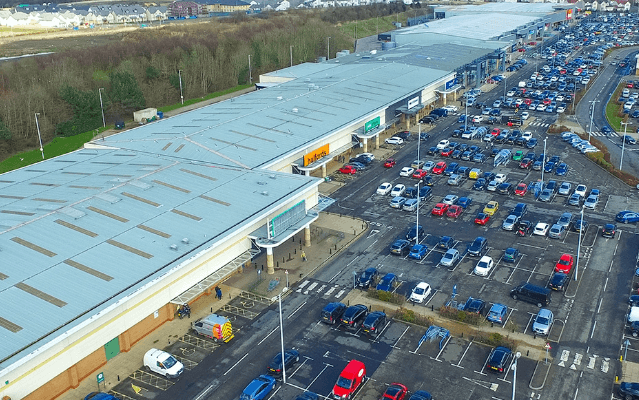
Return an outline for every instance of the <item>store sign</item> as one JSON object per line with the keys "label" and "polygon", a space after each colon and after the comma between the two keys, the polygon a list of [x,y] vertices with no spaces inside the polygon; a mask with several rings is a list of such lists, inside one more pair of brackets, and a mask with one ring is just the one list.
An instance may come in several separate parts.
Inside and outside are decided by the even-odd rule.
{"label": "store sign", "polygon": [[319,148],[304,155],[304,160],[303,165],[306,166],[328,155],[329,151],[329,144],[327,144]]}
{"label": "store sign", "polygon": [[573,9],[570,9],[566,10],[566,20],[572,19],[573,17]]}
{"label": "store sign", "polygon": [[449,90],[451,88],[455,85],[455,79],[453,78],[445,83],[445,90]]}
{"label": "store sign", "polygon": [[366,133],[380,126],[380,118],[379,116],[365,123],[364,132]]}
{"label": "store sign", "polygon": [[418,105],[419,103],[419,97],[415,97],[409,100],[408,101],[408,109],[410,109]]}

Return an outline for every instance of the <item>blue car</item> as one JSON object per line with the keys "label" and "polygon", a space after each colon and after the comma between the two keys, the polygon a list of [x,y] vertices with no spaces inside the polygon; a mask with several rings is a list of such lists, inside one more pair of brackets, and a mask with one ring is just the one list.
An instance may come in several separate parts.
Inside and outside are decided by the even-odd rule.
{"label": "blue car", "polygon": [[457,206],[458,205],[465,209],[472,204],[472,198],[468,197],[460,197],[457,202]]}
{"label": "blue car", "polygon": [[117,398],[110,394],[102,392],[92,392],[87,395],[84,399],[85,400],[118,400]]}
{"label": "blue car", "polygon": [[387,273],[380,281],[377,285],[376,290],[385,291],[389,292],[393,290],[393,286],[395,282],[396,284],[397,279],[396,275],[392,273]]}
{"label": "blue car", "polygon": [[408,256],[410,258],[420,260],[425,256],[428,250],[427,245],[417,244],[412,247],[410,252]]}
{"label": "blue car", "polygon": [[544,166],[544,172],[549,173],[553,171],[555,167],[555,164],[556,163],[548,161]]}
{"label": "blue car", "polygon": [[626,223],[634,223],[639,222],[639,213],[631,211],[625,210],[627,211],[622,211],[616,215],[616,220],[617,222]]}
{"label": "blue car", "polygon": [[560,163],[555,172],[556,175],[559,176],[565,176],[569,169],[569,166],[565,163]]}
{"label": "blue car", "polygon": [[240,400],[261,400],[265,398],[274,388],[276,384],[276,379],[268,375],[261,375],[255,379],[245,388],[240,397]]}
{"label": "blue car", "polygon": [[466,115],[465,114],[461,114],[463,115],[460,115],[458,119],[458,123],[464,123],[466,119]]}
{"label": "blue car", "polygon": [[530,149],[534,148],[537,144],[537,141],[539,141],[535,138],[530,138],[526,143],[526,148]]}
{"label": "blue car", "polygon": [[488,321],[495,323],[501,324],[505,324],[508,307],[502,304],[494,303],[490,309],[486,317]]}

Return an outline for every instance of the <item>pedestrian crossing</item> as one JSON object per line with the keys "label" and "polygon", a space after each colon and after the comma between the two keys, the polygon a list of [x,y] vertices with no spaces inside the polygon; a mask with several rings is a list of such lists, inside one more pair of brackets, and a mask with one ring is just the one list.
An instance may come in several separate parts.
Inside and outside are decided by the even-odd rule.
{"label": "pedestrian crossing", "polygon": [[546,128],[550,126],[552,124],[540,121],[533,121],[535,122],[531,122],[528,126],[537,126]]}
{"label": "pedestrian crossing", "polygon": [[320,295],[326,297],[333,297],[339,299],[343,297],[349,289],[335,284],[330,284],[325,282],[308,279],[299,284],[298,288],[294,291],[305,295],[309,295],[313,294]]}
{"label": "pedestrian crossing", "polygon": [[611,366],[610,363],[611,359],[607,357],[601,357],[595,354],[586,354],[587,362],[584,358],[584,354],[575,352],[572,356],[570,350],[562,350],[557,366],[562,367],[575,371],[585,371],[589,370],[593,371],[598,370],[605,374],[609,371]]}
{"label": "pedestrian crossing", "polygon": [[603,137],[607,137],[605,136],[612,137],[617,137],[621,136],[617,133],[615,132],[612,132],[606,135],[606,133],[602,132],[592,132],[591,136]]}

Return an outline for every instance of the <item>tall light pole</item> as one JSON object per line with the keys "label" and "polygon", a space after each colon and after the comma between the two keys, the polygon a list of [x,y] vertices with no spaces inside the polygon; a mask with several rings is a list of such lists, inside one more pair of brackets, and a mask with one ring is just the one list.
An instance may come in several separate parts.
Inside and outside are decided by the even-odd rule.
{"label": "tall light pole", "polygon": [[622,149],[620,163],[619,170],[622,170],[623,160],[624,153],[625,147],[626,138],[627,130],[627,125],[631,123],[629,122],[621,122],[620,124],[624,125],[624,135],[622,139]]}
{"label": "tall light pole", "polygon": [[[542,185],[543,186],[544,181],[544,172],[546,156],[546,144],[548,136],[547,138],[547,135],[544,139],[544,151],[542,160],[541,177]],[[542,189],[544,188],[542,187]]]}
{"label": "tall light pole", "polygon": [[328,37],[327,40],[327,60],[331,59],[330,58],[330,41],[331,37]]}
{"label": "tall light pole", "polygon": [[293,64],[293,56],[292,52],[293,48],[293,45],[291,45],[290,48],[290,65],[292,68]]}
{"label": "tall light pole", "polygon": [[464,131],[468,130],[467,129],[468,111],[468,97],[466,97],[465,102],[465,110],[464,127]]}
{"label": "tall light pole", "polygon": [[249,76],[249,83],[252,84],[252,79],[251,62],[251,56],[249,53],[248,58]]}
{"label": "tall light pole", "polygon": [[521,356],[521,352],[516,352],[515,356],[515,360],[511,368],[513,370],[513,374],[512,393],[512,400],[515,400],[516,384],[516,376],[517,364],[518,360]]}
{"label": "tall light pole", "polygon": [[181,76],[181,70],[178,70],[179,78],[180,93],[181,101],[182,106],[184,103],[183,90]]}
{"label": "tall light pole", "polygon": [[44,159],[43,147],[42,143],[41,136],[38,119],[38,115],[40,115],[40,113],[35,113],[35,118],[37,129],[40,147],[40,149],[42,156],[43,161]]}
{"label": "tall light pole", "polygon": [[600,101],[596,100],[592,100],[591,102],[590,100],[591,106],[591,117],[590,122],[589,137],[588,141],[590,144],[590,142],[592,131],[593,120],[594,114],[595,103]]}
{"label": "tall light pole", "polygon": [[280,330],[281,348],[282,374],[283,382],[285,385],[286,381],[285,360],[284,346],[283,329],[282,310],[281,299],[282,293],[278,294],[279,310]]}
{"label": "tall light pole", "polygon": [[99,88],[99,94],[101,110],[103,123],[103,127],[105,127],[105,119],[103,107],[103,103],[101,94],[101,90],[104,90],[104,88]]}
{"label": "tall light pole", "polygon": [[578,239],[578,246],[577,257],[576,261],[575,268],[574,280],[577,281],[578,279],[578,268],[580,256],[581,239],[583,228],[583,217],[584,207],[582,204],[580,215],[580,229]]}

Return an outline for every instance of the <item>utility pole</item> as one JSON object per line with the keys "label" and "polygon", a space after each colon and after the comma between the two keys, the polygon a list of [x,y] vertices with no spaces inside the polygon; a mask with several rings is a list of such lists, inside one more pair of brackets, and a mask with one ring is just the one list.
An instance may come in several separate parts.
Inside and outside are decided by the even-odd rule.
{"label": "utility pole", "polygon": [[184,104],[183,89],[181,75],[181,70],[178,70],[179,78],[180,92],[181,102],[182,106]]}
{"label": "utility pole", "polygon": [[103,107],[103,103],[101,94],[101,90],[104,90],[104,88],[99,88],[99,94],[101,110],[103,123],[103,127],[105,127],[105,119]]}
{"label": "utility pole", "polygon": [[252,80],[251,65],[251,56],[249,53],[248,57],[249,75],[249,83],[252,84]]}
{"label": "utility pole", "polygon": [[592,131],[593,122],[594,112],[595,103],[600,101],[598,100],[592,100],[591,102],[590,100],[591,106],[591,115],[589,133],[589,137],[588,141],[590,144],[590,142]]}
{"label": "utility pole", "polygon": [[328,37],[327,40],[327,60],[331,59],[330,58],[330,41],[331,37]]}
{"label": "utility pole", "polygon": [[38,115],[40,115],[40,113],[35,113],[35,117],[38,135],[40,147],[40,149],[42,156],[43,161],[44,159],[43,147],[42,143],[41,136],[38,119]]}

